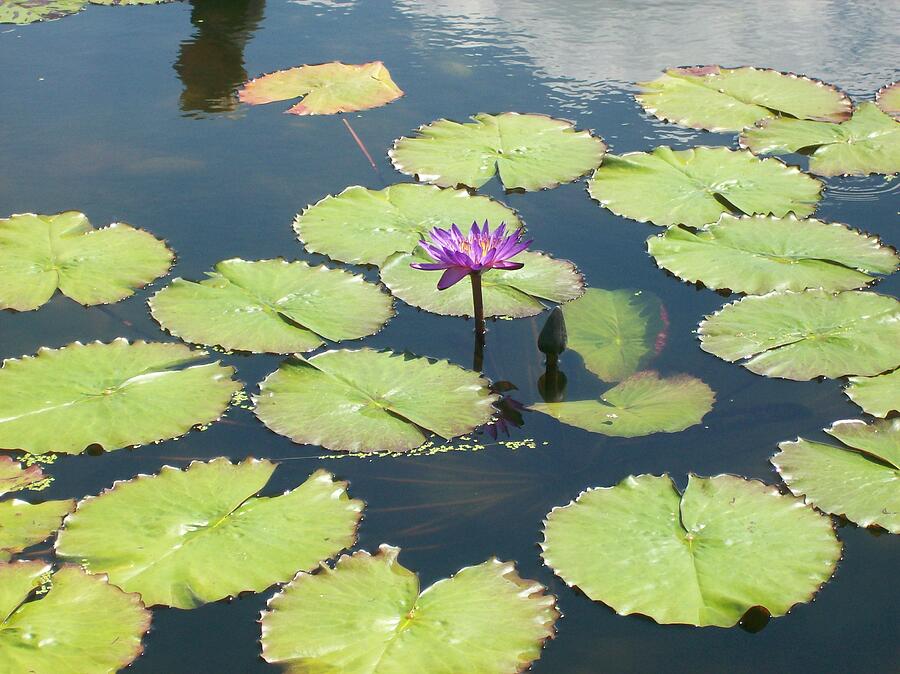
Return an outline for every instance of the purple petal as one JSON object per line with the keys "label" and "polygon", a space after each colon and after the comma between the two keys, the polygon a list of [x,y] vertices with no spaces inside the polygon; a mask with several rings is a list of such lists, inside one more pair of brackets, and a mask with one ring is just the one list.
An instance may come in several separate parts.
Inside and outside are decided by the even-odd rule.
{"label": "purple petal", "polygon": [[461,232],[455,223],[451,227],[451,232],[455,241],[458,242],[464,238]]}
{"label": "purple petal", "polygon": [[411,263],[410,266],[416,269],[432,271],[437,270],[443,270],[448,268],[450,266],[446,263]]}
{"label": "purple petal", "polygon": [[444,290],[450,287],[464,278],[470,273],[469,269],[461,267],[449,267],[444,273],[440,279],[437,286],[438,290]]}
{"label": "purple petal", "polygon": [[507,261],[501,261],[493,263],[492,267],[496,269],[511,270],[519,269],[524,267],[524,263],[513,262]]}

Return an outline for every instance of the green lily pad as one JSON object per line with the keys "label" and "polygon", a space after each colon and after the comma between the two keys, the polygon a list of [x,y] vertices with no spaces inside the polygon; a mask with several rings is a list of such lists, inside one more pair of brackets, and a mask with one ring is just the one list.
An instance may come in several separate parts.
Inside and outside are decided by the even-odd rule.
{"label": "green lily pad", "polygon": [[850,374],[874,375],[896,367],[900,362],[900,303],[895,298],[868,292],[851,291],[835,294],[820,290],[808,290],[798,293],[787,291],[747,297],[726,306],[700,323],[698,331],[702,349],[730,362],[742,361],[743,366],[760,375],[797,380],[807,380],[822,376],[832,378]]}
{"label": "green lily pad", "polygon": [[896,82],[885,86],[876,93],[876,103],[882,111],[896,118],[900,116],[900,82]]}
{"label": "green lily pad", "polygon": [[773,159],[760,160],[748,151],[736,151],[725,148],[701,147],[678,151],[662,146],[648,153],[636,152],[618,156],[608,155],[588,183],[589,194],[613,213],[639,221],[663,226],[681,224],[697,228],[716,222],[722,213],[767,214],[783,217],[790,213],[803,217],[813,214],[823,188],[822,183],[796,168]]}
{"label": "green lily pad", "polygon": [[32,504],[16,499],[0,502],[0,562],[6,561],[14,554],[45,540],[61,526],[63,518],[75,508],[74,499],[48,501],[38,504]]}
{"label": "green lily pad", "polygon": [[[509,259],[525,264],[518,270],[502,270],[492,269],[482,274],[482,288],[485,316],[519,318],[537,315],[547,307],[541,300],[563,304],[584,294],[584,278],[570,261],[556,259],[535,251],[524,251]],[[442,291],[437,291],[437,283],[441,275],[439,271],[425,271],[410,267],[410,263],[432,261],[418,250],[415,254],[397,253],[389,258],[381,270],[381,279],[395,297],[411,305],[436,314],[455,316],[472,316],[474,312],[470,281],[466,279]]]}
{"label": "green lily pad", "polygon": [[82,213],[70,211],[54,215],[19,214],[0,221],[0,309],[33,310],[45,304],[58,289],[66,296],[84,305],[112,303],[132,295],[136,289],[144,286],[168,272],[174,255],[162,242],[146,232],[119,222],[95,231]]}
{"label": "green lily pad", "polygon": [[505,188],[532,191],[552,188],[575,180],[598,166],[607,150],[604,141],[587,131],[576,131],[572,122],[542,115],[509,112],[496,115],[480,113],[471,117],[472,122],[459,123],[443,119],[419,128],[416,137],[398,139],[389,153],[396,169],[421,181],[447,187],[463,185],[478,189],[498,172]]}
{"label": "green lily pad", "polygon": [[178,279],[155,295],[149,302],[152,315],[170,333],[187,341],[252,352],[293,353],[314,350],[325,342],[357,339],[378,332],[393,314],[392,298],[361,276],[323,266],[312,267],[304,262],[287,262],[283,260],[248,261],[233,259],[218,263],[207,279],[199,283]]}
{"label": "green lily pad", "polygon": [[671,433],[680,431],[700,423],[702,419],[712,408],[715,395],[708,385],[696,378],[686,375],[662,378],[654,371],[645,371],[632,376],[602,394],[599,400],[587,400],[550,403],[537,403],[530,405],[529,409],[548,414],[566,424],[604,435],[620,437],[637,437],[663,432]]}
{"label": "green lily pad", "polygon": [[88,574],[76,566],[64,566],[53,574],[51,590],[29,601],[29,597],[43,585],[51,565],[39,561],[0,564],[0,670],[9,674],[47,674],[51,673],[105,674],[123,669],[139,656],[143,649],[141,642],[150,625],[151,615],[145,608],[137,595],[124,593],[101,576]]}
{"label": "green lily pad", "polygon": [[540,655],[543,642],[554,635],[554,625],[559,615],[553,598],[540,583],[520,579],[513,563],[491,559],[479,565],[463,568],[450,578],[443,579],[421,592],[418,576],[398,563],[399,548],[383,545],[374,557],[363,550],[340,558],[333,569],[323,565],[318,574],[301,573],[270,601],[262,617],[262,656],[267,662],[282,664],[290,674],[337,672],[342,674],[407,673],[513,674],[525,671]]}
{"label": "green lily pad", "polygon": [[741,146],[759,154],[785,154],[799,152],[810,155],[809,172],[825,176],[848,175],[891,174],[900,172],[900,123],[871,102],[861,104],[850,120],[840,124],[789,119],[766,120],[757,127],[745,130],[740,139]]}
{"label": "green lily pad", "polygon": [[381,266],[394,252],[412,252],[434,227],[448,229],[453,223],[465,228],[474,221],[490,221],[492,229],[504,221],[511,231],[522,225],[515,211],[488,197],[471,195],[466,190],[442,189],[434,186],[405,183],[392,185],[377,191],[358,186],[349,187],[336,196],[329,196],[298,214],[293,227],[308,252],[325,254],[335,260],[356,264],[370,264]]}
{"label": "green lily pad", "polygon": [[238,93],[240,101],[253,105],[263,104],[302,97],[302,101],[287,110],[288,114],[303,115],[316,115],[365,110],[382,106],[402,96],[404,92],[393,81],[388,70],[381,61],[359,64],[346,64],[339,62],[300,66],[267,74],[247,82]]}
{"label": "green lily pad", "polygon": [[701,626],[733,627],[750,607],[763,606],[775,617],[785,615],[795,604],[807,602],[832,574],[842,551],[829,520],[793,497],[779,495],[777,490],[762,483],[728,475],[703,478],[692,475],[682,496],[668,476],[629,476],[616,486],[588,490],[567,506],[551,510],[544,524],[543,561],[571,586],[576,586],[593,600],[605,603],[622,615],[643,614],[662,624],[680,623]]}
{"label": "green lily pad", "polygon": [[689,282],[701,282],[710,289],[729,289],[736,292],[762,294],[775,290],[803,290],[809,288],[820,288],[833,291],[861,288],[875,280],[873,273],[890,274],[896,270],[900,259],[892,248],[882,245],[878,238],[837,223],[828,223],[813,219],[799,220],[792,215],[782,218],[768,216],[734,217],[723,213],[719,221],[695,233],[680,227],[669,228],[661,235],[648,238],[648,251],[656,260],[658,266]]}
{"label": "green lily pad", "polygon": [[568,338],[568,347],[582,356],[586,368],[603,380],[609,382],[618,382],[632,375],[655,356],[667,329],[667,321],[664,307],[656,296],[645,291],[623,290],[611,291],[589,287],[583,296],[562,306]]}
{"label": "green lily pad", "polygon": [[240,389],[240,384],[231,379],[235,369],[214,363],[184,367],[204,358],[206,352],[194,351],[181,344],[136,342],[131,344],[122,338],[109,343],[73,344],[57,349],[41,348],[35,357],[5,360],[0,371],[0,448],[19,449],[35,454],[52,453],[81,454],[89,445],[98,445],[107,451],[178,437],[197,425],[210,423],[218,419],[228,406],[233,393]]}
{"label": "green lily pad", "polygon": [[37,464],[24,468],[21,463],[7,456],[0,456],[0,495],[11,492],[22,490],[38,482],[42,481],[45,477],[41,467]]}
{"label": "green lily pad", "polygon": [[803,76],[753,67],[725,68],[712,65],[706,66],[667,69],[663,75],[655,80],[638,84],[644,91],[635,97],[647,111],[661,119],[692,128],[714,131],[739,131],[761,120],[784,115],[796,118],[840,122],[850,118],[852,104],[849,98],[833,86]]}
{"label": "green lily pad", "polygon": [[423,444],[431,432],[448,439],[468,432],[490,420],[496,398],[488,389],[489,383],[477,373],[442,361],[366,349],[329,351],[307,359],[289,359],[263,381],[256,401],[256,414],[270,429],[297,442],[321,446],[332,450],[362,452],[411,450]]}
{"label": "green lily pad", "polygon": [[9,23],[22,25],[42,21],[56,20],[80,11],[85,7],[87,0],[4,0],[0,5],[0,24]]}
{"label": "green lily pad", "polygon": [[802,439],[778,444],[781,451],[772,458],[773,464],[792,493],[806,498],[812,505],[828,513],[841,515],[863,527],[877,525],[895,534],[900,533],[900,418],[868,424],[859,420],[837,421],[826,431],[852,449]]}
{"label": "green lily pad", "polygon": [[867,413],[877,417],[886,417],[889,413],[900,411],[900,368],[893,371],[872,377],[849,377],[849,384],[845,390],[846,395]]}
{"label": "green lily pad", "polygon": [[91,572],[108,574],[110,581],[125,590],[139,592],[147,605],[164,605],[187,609],[247,591],[259,592],[277,582],[287,582],[299,569],[309,570],[353,544],[364,503],[348,498],[345,482],[336,482],[331,474],[319,469],[297,488],[272,498],[254,496],[266,485],[277,465],[249,458],[236,466],[223,457],[206,463],[194,462],[184,471],[166,465],[157,476],[140,475],[131,481],[119,482],[100,495],[82,500],[59,534],[56,546],[59,557],[82,564]]}

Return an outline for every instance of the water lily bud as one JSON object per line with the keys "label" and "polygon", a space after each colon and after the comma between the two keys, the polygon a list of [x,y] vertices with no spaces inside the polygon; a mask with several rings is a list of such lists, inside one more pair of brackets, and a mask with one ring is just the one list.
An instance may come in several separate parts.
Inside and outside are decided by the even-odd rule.
{"label": "water lily bud", "polygon": [[557,307],[553,309],[539,335],[538,340],[538,347],[541,352],[545,354],[557,356],[565,350],[567,345],[567,333],[564,316],[561,308]]}

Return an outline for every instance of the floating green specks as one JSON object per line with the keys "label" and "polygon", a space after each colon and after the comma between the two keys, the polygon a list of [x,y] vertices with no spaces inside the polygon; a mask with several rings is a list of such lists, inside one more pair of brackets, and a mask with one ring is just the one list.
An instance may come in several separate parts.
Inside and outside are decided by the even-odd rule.
{"label": "floating green specks", "polygon": [[879,239],[837,223],[828,223],[813,219],[799,220],[792,215],[782,218],[768,216],[736,217],[724,213],[719,221],[695,232],[679,227],[668,228],[663,234],[648,238],[648,250],[660,267],[689,282],[700,282],[711,289],[729,289],[736,292],[762,294],[775,290],[803,290],[809,288],[820,288],[833,291],[860,288],[875,280],[874,274],[891,274],[897,269],[898,257],[895,250],[880,243]]}
{"label": "floating green specks", "polygon": [[551,403],[534,403],[530,409],[547,414],[566,424],[604,435],[623,437],[637,437],[663,432],[678,432],[700,423],[702,419],[712,408],[715,395],[708,385],[696,378],[685,375],[662,378],[655,372],[647,371],[635,374],[602,394],[599,400],[586,400]]}
{"label": "floating green specks", "polygon": [[[548,255],[533,251],[523,251],[510,260],[523,263],[525,267],[515,270],[490,269],[482,274],[482,288],[485,316],[518,318],[536,315],[547,308],[543,302],[564,303],[581,296],[584,291],[584,279],[571,262],[552,258]],[[436,314],[458,316],[472,316],[474,312],[471,287],[467,279],[441,291],[435,290],[441,273],[410,268],[410,263],[433,261],[419,250],[415,254],[396,254],[389,258],[381,270],[381,279],[395,297],[411,305]]]}
{"label": "floating green specks", "polygon": [[840,122],[849,118],[852,108],[850,99],[834,87],[815,80],[793,74],[749,67],[730,68],[712,65],[669,69],[654,81],[638,83],[644,92],[635,97],[648,112],[660,118],[686,127],[716,131],[738,131],[761,120],[785,115],[796,118]]}
{"label": "floating green specks", "polygon": [[766,376],[806,381],[821,376],[831,378],[852,374],[874,375],[896,367],[900,362],[900,303],[895,298],[868,292],[851,291],[835,294],[820,290],[809,290],[802,292],[776,292],[761,296],[749,296],[729,305],[702,321],[698,330],[702,349],[730,362],[740,361],[751,371]]}
{"label": "floating green specks", "polygon": [[336,62],[314,65],[304,65],[267,74],[246,83],[239,93],[240,100],[251,105],[257,105],[302,97],[302,101],[288,109],[287,113],[298,115],[316,115],[365,110],[384,105],[402,96],[403,92],[393,81],[387,69],[381,61],[359,64],[347,64]]}
{"label": "floating green specks", "polygon": [[36,356],[5,360],[0,371],[0,449],[19,449],[36,454],[52,452],[78,454],[92,444],[110,450],[178,437],[197,425],[210,423],[220,417],[240,384],[232,380],[233,368],[214,363],[193,365],[207,355],[180,344],[136,342],[131,344],[122,338],[109,343],[71,344],[59,349],[41,348]]}
{"label": "floating green specks", "polygon": [[55,20],[78,12],[85,7],[87,0],[3,0],[0,4],[0,23],[29,24],[34,22]]}
{"label": "floating green specks", "polygon": [[829,580],[842,550],[829,521],[801,502],[761,483],[727,475],[705,478],[692,475],[682,496],[668,476],[632,475],[614,487],[590,489],[564,508],[554,508],[546,518],[542,547],[544,562],[570,585],[577,587],[590,598],[605,603],[621,615],[644,614],[657,622],[726,627],[734,626],[751,607],[762,606],[774,616],[785,615],[794,604],[808,602],[821,585]]}
{"label": "floating green specks", "polygon": [[262,617],[262,655],[266,661],[283,665],[290,674],[337,672],[344,674],[398,673],[513,674],[524,671],[539,657],[543,642],[554,635],[554,624],[559,616],[554,600],[539,583],[520,579],[513,564],[492,559],[476,566],[468,567],[420,592],[418,576],[398,563],[399,548],[383,545],[375,556],[362,551],[340,558],[333,569],[323,565],[317,574],[302,573],[271,599]]}
{"label": "floating green specks", "polygon": [[272,497],[254,496],[266,485],[276,467],[273,462],[248,459],[236,466],[223,457],[207,463],[194,462],[184,471],[167,466],[156,476],[141,475],[127,482],[119,482],[99,496],[82,499],[57,539],[57,553],[61,558],[82,564],[91,572],[107,574],[111,582],[128,591],[140,592],[145,604],[192,608],[246,591],[260,592],[274,583],[287,581],[299,570],[309,570],[353,544],[364,504],[347,496],[346,485],[320,469],[294,490]]}
{"label": "floating green specks", "polygon": [[322,266],[312,267],[303,262],[287,262],[283,260],[248,261],[233,259],[218,263],[207,279],[198,283],[177,279],[150,300],[151,314],[166,330],[187,341],[252,352],[294,353],[315,349],[328,340],[336,342],[364,337],[380,330],[393,314],[391,297],[360,276]]}
{"label": "floating green specks", "polygon": [[442,361],[366,349],[356,351],[340,350],[323,353],[306,360],[298,358],[285,361],[279,369],[260,384],[260,393],[256,400],[256,415],[272,430],[297,442],[322,446],[328,449],[353,452],[400,451],[413,449],[423,444],[431,432],[448,439],[468,432],[490,420],[496,398],[488,389],[488,382],[477,373]]}
{"label": "floating green specks", "polygon": [[849,384],[845,390],[846,395],[866,412],[874,416],[884,418],[891,412],[900,411],[900,369],[896,369],[890,372],[870,377],[849,377]]}
{"label": "floating green specks", "polygon": [[657,297],[651,293],[631,290],[608,290],[588,288],[583,296],[563,306],[569,348],[582,356],[586,368],[606,382],[617,382],[631,376],[656,355],[657,349],[662,347],[666,338],[667,320],[664,307]]}
{"label": "floating green specks", "polygon": [[843,516],[863,527],[877,525],[895,534],[900,533],[900,419],[875,421],[871,425],[859,420],[837,421],[826,431],[848,447],[840,447],[802,439],[778,444],[781,451],[771,459],[790,491],[825,512]]}
{"label": "floating green specks", "polygon": [[618,156],[608,155],[588,183],[590,195],[613,213],[642,222],[650,222],[657,225],[684,225],[699,227],[716,222],[722,213],[767,214],[783,217],[790,213],[804,218],[813,213],[820,198],[822,183],[796,168],[773,159],[760,160],[748,151],[736,151],[719,147],[700,147],[678,151],[662,146],[648,152],[636,152]]}
{"label": "floating green specks", "polygon": [[136,594],[129,594],[108,583],[104,576],[89,574],[77,566],[66,565],[53,574],[49,591],[29,601],[32,593],[43,585],[52,567],[41,561],[0,563],[0,671],[10,674],[47,674],[51,673],[106,674],[125,668],[142,653],[142,637],[149,628],[151,617]]}
{"label": "floating green specks", "polygon": [[540,115],[508,112],[497,115],[480,113],[472,117],[473,122],[459,123],[443,119],[419,128],[417,136],[398,138],[389,154],[396,169],[421,181],[447,187],[466,186],[480,188],[498,172],[505,188],[531,191],[550,188],[573,181],[599,165],[606,150],[605,142],[588,131],[576,131],[571,122]]}
{"label": "floating green specks", "polygon": [[884,112],[871,101],[860,105],[850,120],[840,124],[808,121],[785,118],[765,121],[755,128],[745,130],[741,137],[741,145],[756,153],[785,154],[799,152],[810,154],[809,169],[812,173],[825,176],[846,175],[891,174],[900,172],[900,122]]}
{"label": "floating green specks", "polygon": [[33,310],[47,302],[58,289],[65,295],[84,305],[95,305],[115,302],[132,295],[134,291],[166,273],[172,264],[173,254],[162,242],[146,232],[119,222],[95,231],[82,213],[70,211],[54,215],[19,214],[0,220],[0,309]]}
{"label": "floating green specks", "polygon": [[405,183],[392,185],[381,190],[372,190],[359,186],[349,187],[336,196],[329,196],[308,208],[295,218],[294,229],[308,252],[325,254],[335,260],[356,264],[372,264],[380,266],[395,252],[410,253],[416,249],[419,240],[425,239],[434,226],[448,229],[453,223],[464,229],[474,221],[481,223],[487,220],[493,229],[503,221],[511,231],[522,224],[513,210],[487,197],[470,195],[466,190],[442,189],[434,186]]}

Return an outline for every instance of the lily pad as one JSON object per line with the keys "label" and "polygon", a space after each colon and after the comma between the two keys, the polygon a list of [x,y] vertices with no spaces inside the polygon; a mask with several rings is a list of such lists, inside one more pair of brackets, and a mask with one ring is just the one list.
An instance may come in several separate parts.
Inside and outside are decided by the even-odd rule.
{"label": "lily pad", "polygon": [[543,642],[554,635],[554,624],[559,616],[554,599],[540,583],[520,579],[513,563],[491,559],[479,565],[463,568],[450,578],[443,579],[421,592],[418,576],[398,563],[399,548],[383,545],[374,556],[364,551],[340,557],[334,569],[324,566],[315,574],[301,573],[269,601],[268,610],[262,614],[262,656],[268,662],[284,665],[287,672],[340,672],[344,674],[370,674],[374,672],[419,672],[433,674],[513,674],[524,671],[539,657]]}
{"label": "lily pad", "polygon": [[287,581],[300,569],[311,569],[353,544],[364,503],[348,498],[345,482],[336,482],[331,474],[320,469],[294,490],[272,497],[254,496],[266,485],[277,465],[271,462],[248,459],[236,466],[223,457],[206,463],[194,462],[184,471],[167,466],[156,476],[141,475],[129,481],[119,482],[99,496],[85,498],[67,519],[56,543],[58,557],[83,564],[90,572],[108,574],[110,581],[125,590],[139,592],[147,605],[164,605],[187,609],[247,591],[260,592],[274,583]]}
{"label": "lily pad", "polygon": [[[485,316],[520,318],[536,315],[547,308],[543,301],[565,303],[584,294],[584,279],[571,262],[552,258],[548,255],[533,251],[524,251],[509,259],[514,262],[524,263],[524,267],[516,270],[504,270],[492,269],[482,274],[482,288]],[[381,270],[381,279],[395,297],[411,305],[436,314],[455,316],[472,316],[474,312],[471,285],[467,279],[442,291],[436,290],[440,273],[420,270],[410,267],[411,262],[427,262],[432,260],[418,251],[414,254],[398,253],[389,258]]]}
{"label": "lily pad", "polygon": [[703,478],[692,475],[682,496],[668,476],[629,476],[616,486],[587,490],[568,506],[552,509],[544,524],[543,561],[571,586],[576,586],[593,600],[605,603],[622,615],[643,614],[662,624],[731,627],[752,607],[762,606],[774,616],[784,616],[795,604],[808,602],[832,574],[842,551],[829,520],[793,497],[779,495],[777,490],[762,483],[728,475]]}
{"label": "lily pad", "polygon": [[891,274],[896,270],[900,259],[892,248],[882,245],[878,238],[837,223],[828,223],[813,219],[799,220],[792,215],[782,218],[768,216],[738,217],[723,214],[718,222],[694,233],[681,227],[668,228],[662,235],[648,238],[648,251],[656,260],[658,266],[689,282],[701,282],[710,289],[729,289],[736,292],[762,294],[775,290],[803,290],[809,288],[820,288],[833,291],[860,288],[874,281],[872,274]]}
{"label": "lily pad", "polygon": [[5,360],[0,371],[0,448],[19,449],[35,454],[54,453],[78,454],[91,445],[98,445],[108,451],[178,437],[197,425],[210,423],[218,419],[228,406],[233,393],[240,389],[240,384],[231,379],[235,369],[217,364],[192,365],[206,356],[205,352],[192,350],[181,344],[136,342],[131,344],[122,338],[109,343],[73,344],[57,349],[41,348],[36,356]]}
{"label": "lily pad", "polygon": [[22,464],[7,456],[0,456],[0,495],[7,493],[21,490],[45,479],[42,468],[37,464],[24,468]]}
{"label": "lily pad", "polygon": [[717,221],[722,213],[767,214],[783,217],[790,213],[803,217],[813,214],[821,195],[822,183],[797,169],[774,159],[760,160],[748,151],[736,151],[725,148],[701,147],[678,151],[662,145],[648,153],[636,152],[618,156],[608,155],[588,183],[589,193],[594,199],[617,215],[662,226],[682,224],[694,227],[700,227]]}
{"label": "lily pad", "polygon": [[357,339],[378,332],[393,314],[391,297],[361,276],[323,266],[312,267],[304,262],[287,262],[283,260],[248,261],[233,259],[218,263],[207,280],[197,283],[178,278],[150,299],[152,316],[169,332],[187,341],[252,352],[293,353],[314,350],[325,342]]}
{"label": "lily pad", "polygon": [[75,508],[74,499],[48,501],[34,505],[18,499],[12,499],[0,502],[0,562],[8,560],[12,555],[45,540],[61,526],[63,518]]}
{"label": "lily pad", "polygon": [[882,111],[896,118],[900,116],[900,82],[896,82],[885,86],[876,93],[876,103]]}
{"label": "lily pad", "polygon": [[576,131],[572,122],[542,115],[509,112],[496,115],[480,113],[472,117],[473,122],[459,123],[443,119],[419,128],[417,137],[397,139],[389,153],[396,169],[421,181],[447,187],[463,185],[478,189],[498,172],[505,188],[532,191],[551,188],[573,181],[599,165],[606,151],[604,140],[586,131]]}
{"label": "lily pad", "polygon": [[339,62],[300,66],[267,74],[247,82],[238,93],[240,101],[253,105],[263,104],[303,97],[302,101],[287,110],[288,114],[303,115],[316,115],[365,110],[382,106],[402,96],[404,92],[394,83],[387,69],[381,61],[359,64],[346,64]]}
{"label": "lily pad", "polygon": [[877,417],[886,417],[889,413],[900,411],[900,368],[893,371],[872,377],[849,377],[849,384],[845,390],[846,395],[867,413]]}
{"label": "lily pad", "polygon": [[362,349],[329,351],[307,359],[290,359],[260,384],[260,393],[256,400],[256,414],[270,429],[297,442],[321,446],[332,450],[362,452],[411,450],[423,444],[431,432],[448,439],[468,432],[490,420],[496,398],[488,389],[489,383],[478,374],[443,361],[431,361],[425,358]]}
{"label": "lily pad", "polygon": [[702,419],[712,408],[715,396],[711,388],[699,379],[686,375],[662,378],[654,371],[645,371],[632,376],[602,394],[599,400],[587,400],[551,403],[537,403],[530,405],[529,409],[548,414],[566,424],[604,435],[620,437],[637,437],[663,432],[678,432],[700,423]]}
{"label": "lily pad", "polygon": [[635,97],[647,111],[661,119],[692,128],[714,131],[739,131],[761,120],[786,115],[794,118],[840,122],[849,118],[852,110],[851,100],[836,88],[813,79],[789,73],[751,67],[725,68],[715,65],[668,69],[656,80],[637,84],[644,90]]}
{"label": "lily pad", "polygon": [[820,376],[831,378],[852,374],[874,375],[896,367],[900,362],[900,303],[895,298],[868,292],[851,291],[835,294],[820,290],[808,290],[798,293],[787,291],[747,297],[726,306],[700,323],[698,331],[702,349],[730,362],[738,361],[753,372],[766,376],[806,381]]}
{"label": "lily pad", "polygon": [[660,340],[666,329],[665,310],[659,299],[651,293],[631,290],[608,290],[588,288],[583,296],[563,306],[563,311],[568,338],[568,347],[582,356],[586,368],[603,380],[609,382],[618,382],[632,375],[655,356]]}
{"label": "lily pad", "polygon": [[799,152],[810,155],[809,172],[825,176],[848,175],[891,174],[900,172],[900,122],[881,110],[871,101],[860,105],[850,120],[840,124],[797,120],[785,118],[765,121],[755,128],[745,130],[740,139],[741,146],[759,154],[785,154]]}
{"label": "lily pad", "polygon": [[808,502],[827,513],[844,516],[863,527],[877,525],[895,534],[900,533],[900,418],[867,424],[859,420],[838,421],[826,431],[852,449],[802,439],[778,444],[781,451],[772,458],[772,462],[793,494],[805,497]]}
{"label": "lily pad", "polygon": [[92,575],[75,566],[65,566],[53,574],[50,591],[29,601],[35,590],[42,586],[51,565],[39,561],[0,564],[0,671],[12,674],[60,673],[103,674],[123,669],[139,656],[143,649],[141,642],[150,625],[151,617],[136,594],[128,594],[109,584],[104,576]]}
{"label": "lily pad", "polygon": [[19,214],[0,220],[0,309],[33,310],[45,304],[58,289],[66,296],[84,305],[92,305],[112,303],[132,295],[136,289],[144,286],[166,273],[172,264],[173,254],[162,242],[146,232],[119,222],[95,231],[83,213],[71,211],[53,215]]}
{"label": "lily pad", "polygon": [[59,19],[81,11],[85,7],[87,0],[4,0],[0,5],[0,24],[7,23],[23,25],[41,21],[47,21]]}
{"label": "lily pad", "polygon": [[511,231],[522,225],[515,211],[488,197],[471,195],[466,190],[442,189],[434,186],[405,183],[392,185],[381,190],[372,190],[357,186],[348,187],[337,196],[329,196],[308,208],[295,218],[294,229],[308,252],[325,254],[335,260],[356,264],[370,264],[381,266],[395,252],[413,252],[420,241],[436,226],[447,230],[453,223],[463,227],[475,222],[489,221],[494,228],[504,221]]}

